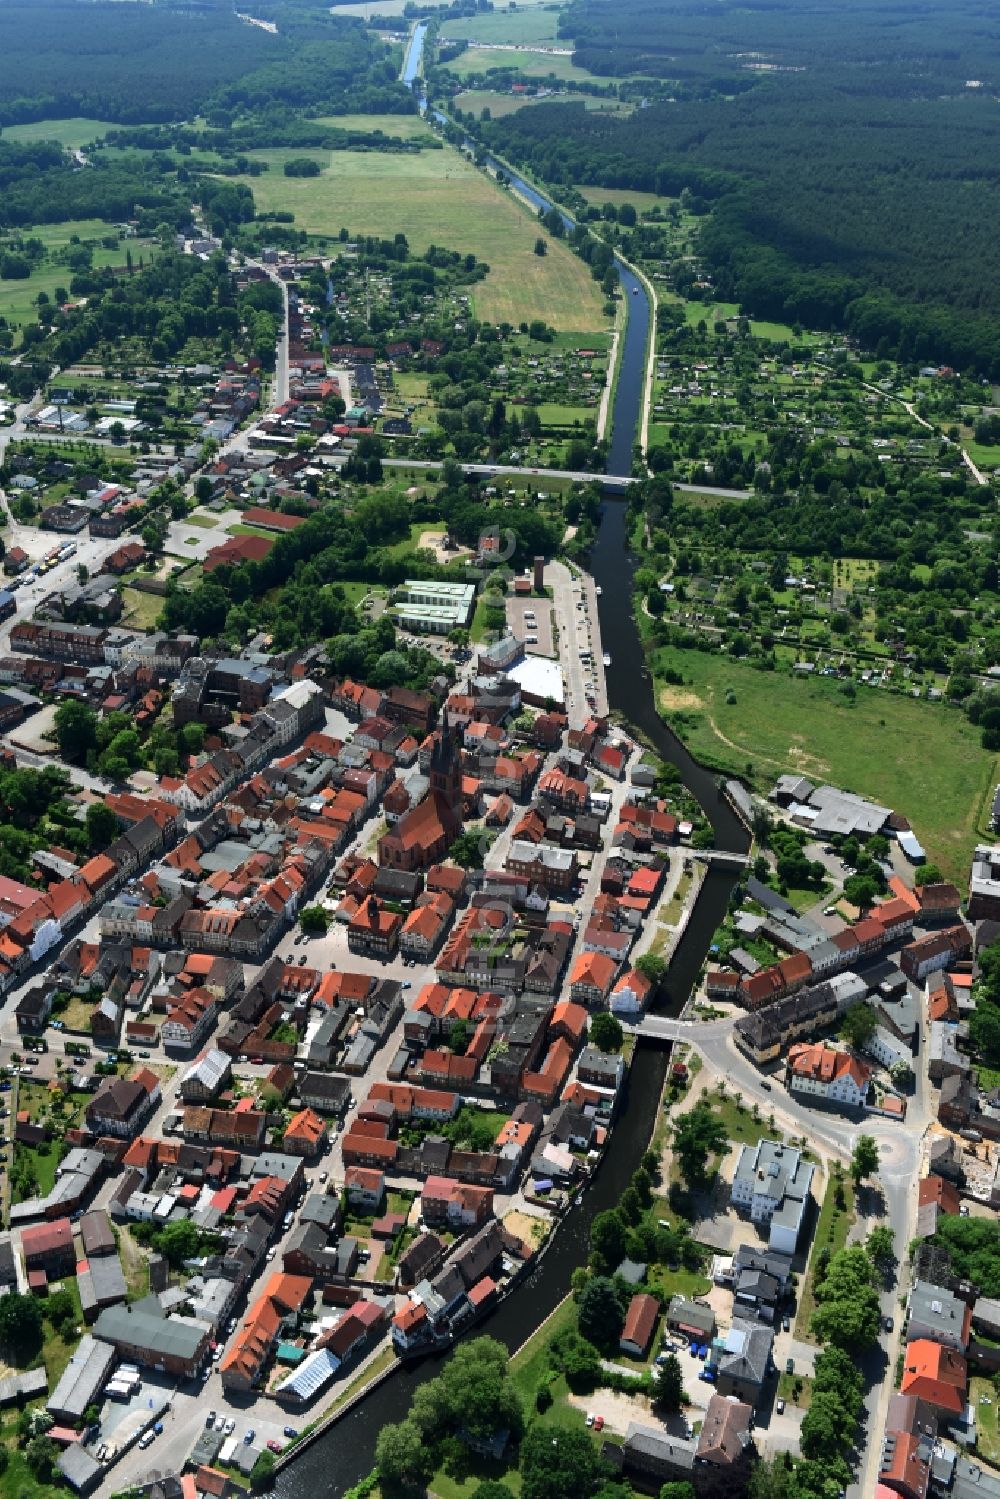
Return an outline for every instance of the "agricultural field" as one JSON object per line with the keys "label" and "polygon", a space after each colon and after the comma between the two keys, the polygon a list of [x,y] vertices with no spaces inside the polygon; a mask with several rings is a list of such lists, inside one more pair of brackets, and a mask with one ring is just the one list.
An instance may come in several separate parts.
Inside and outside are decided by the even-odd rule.
{"label": "agricultural field", "polygon": [[[533,254],[538,228],[535,217],[452,150],[432,150],[420,154],[298,151],[249,152],[269,165],[268,173],[248,180],[260,212],[291,211],[297,227],[318,236],[336,237],[343,225],[356,234],[391,236],[403,229],[413,250],[421,253],[433,243],[476,256],[489,264],[491,273],[473,291],[474,311],[481,320],[518,322],[538,319],[564,331],[590,331],[605,327],[600,290],[584,264],[559,242],[552,242],[545,257]],[[281,169],[285,159],[306,154],[324,163],[320,178],[285,178]]]}
{"label": "agricultural field", "polygon": [[440,29],[441,38],[448,41],[461,40],[474,41],[481,44],[508,44],[522,46],[541,45],[564,48],[572,44],[558,38],[557,26],[559,6],[539,5],[526,10],[498,10],[445,21]]}
{"label": "agricultural field", "polygon": [[389,114],[381,115],[345,114],[332,116],[315,116],[316,122],[332,129],[348,131],[382,132],[386,136],[408,141],[423,139],[429,141],[435,138],[425,119],[417,114]]}
{"label": "agricultural field", "polygon": [[563,52],[555,53],[519,47],[515,52],[499,46],[471,47],[449,65],[450,71],[463,78],[483,76],[495,70],[513,70],[527,79],[546,79],[551,77],[563,82],[593,83],[606,87],[608,81],[574,65],[570,54]]}
{"label": "agricultural field", "polygon": [[[849,789],[906,813],[932,861],[938,864],[947,878],[965,882],[971,849],[988,828],[989,798],[1000,770],[997,756],[982,749],[978,730],[955,709],[861,687],[852,703],[833,679],[798,678],[780,671],[762,672],[742,661],[703,652],[663,646],[654,654],[658,709],[698,757],[727,771],[749,776],[757,790],[768,791],[777,775],[788,770]],[[667,670],[682,677],[680,685],[667,685],[662,678]]]}
{"label": "agricultural field", "polygon": [[15,144],[28,144],[40,141],[55,141],[70,149],[78,149],[92,142],[110,130],[122,128],[110,122],[86,117],[71,117],[73,118],[43,120],[27,123],[3,126],[2,139]]}

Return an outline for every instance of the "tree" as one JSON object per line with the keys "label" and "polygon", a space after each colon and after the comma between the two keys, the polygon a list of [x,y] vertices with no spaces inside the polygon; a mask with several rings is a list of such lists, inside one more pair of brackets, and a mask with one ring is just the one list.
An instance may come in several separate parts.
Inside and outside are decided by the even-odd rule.
{"label": "tree", "polygon": [[53,1439],[44,1434],[39,1434],[29,1441],[25,1450],[25,1459],[34,1476],[42,1483],[47,1483],[51,1478],[52,1472],[60,1451]]}
{"label": "tree", "polygon": [[468,1021],[460,1017],[451,1024],[448,1034],[448,1048],[454,1055],[464,1055],[468,1047],[471,1036],[471,1031]]}
{"label": "tree", "polygon": [[819,1458],[828,1453],[836,1452],[842,1445],[853,1423],[852,1414],[834,1391],[826,1390],[813,1394],[809,1409],[803,1418],[800,1431],[800,1442],[803,1455],[808,1458]]}
{"label": "tree", "polygon": [[811,1331],[820,1342],[832,1344],[848,1352],[857,1353],[877,1340],[880,1321],[879,1299],[875,1286],[875,1268],[866,1250],[860,1246],[850,1246],[831,1256],[824,1275],[815,1288],[817,1306],[810,1323]]}
{"label": "tree", "polygon": [[105,802],[95,801],[88,806],[85,817],[88,846],[93,851],[104,851],[118,835],[118,817]]}
{"label": "tree", "polygon": [[934,864],[925,864],[920,867],[919,872],[919,882],[921,886],[943,883],[943,876],[942,872],[938,866]]}
{"label": "tree", "polygon": [[543,257],[547,254],[547,243],[543,237],[537,237],[534,246],[534,252],[536,256]]}
{"label": "tree", "polygon": [[653,1376],[653,1391],[655,1399],[669,1412],[677,1412],[684,1402],[684,1392],[683,1375],[680,1363],[675,1354],[670,1353],[662,1363],[655,1366]]}
{"label": "tree", "polygon": [[41,1345],[42,1327],[42,1317],[37,1300],[33,1296],[11,1293],[0,1299],[0,1346],[15,1364],[22,1364],[34,1357]]}
{"label": "tree", "polygon": [[322,935],[327,932],[330,918],[325,910],[319,904],[302,908],[299,914],[299,923],[302,931],[311,935]]}
{"label": "tree", "polygon": [[433,1446],[425,1442],[422,1432],[412,1419],[408,1418],[402,1422],[384,1426],[378,1436],[375,1453],[380,1486],[384,1492],[390,1495],[418,1492],[424,1488],[435,1470],[436,1454]]}
{"label": "tree", "polygon": [[88,755],[97,748],[97,716],[93,709],[79,701],[71,699],[59,705],[54,716],[54,724],[60,756],[73,764],[82,765],[86,763]]}
{"label": "tree", "polygon": [[878,1269],[887,1272],[896,1263],[895,1244],[895,1237],[891,1226],[879,1224],[874,1227],[869,1234],[865,1246],[873,1262]]}
{"label": "tree", "polygon": [[515,1499],[512,1490],[505,1484],[496,1480],[487,1480],[477,1486],[471,1495],[471,1499]]}
{"label": "tree", "polygon": [[67,1290],[62,1290],[49,1295],[45,1304],[45,1316],[53,1327],[58,1330],[76,1322],[76,1308],[72,1297]]}
{"label": "tree", "polygon": [[255,1462],[250,1475],[253,1492],[261,1492],[271,1487],[274,1481],[275,1457],[271,1451],[265,1449],[259,1455]]}
{"label": "tree", "polygon": [[467,869],[482,869],[485,851],[488,846],[488,838],[474,827],[463,831],[455,840],[448,851],[452,861]]}
{"label": "tree", "polygon": [[590,1245],[592,1258],[597,1265],[608,1270],[614,1269],[626,1255],[626,1249],[628,1226],[618,1209],[610,1209],[596,1214],[592,1222],[590,1236]]}
{"label": "tree", "polygon": [[721,1152],[727,1144],[726,1132],[722,1122],[706,1101],[702,1100],[679,1118],[674,1130],[672,1148],[677,1158],[682,1178],[690,1188],[705,1182],[708,1156]]}
{"label": "tree", "polygon": [[854,1050],[863,1050],[874,1034],[878,1026],[878,1019],[876,1011],[871,1005],[862,1002],[854,1005],[846,1012],[841,1023],[840,1034]]}
{"label": "tree", "polygon": [[667,965],[664,959],[652,953],[644,953],[636,961],[634,966],[656,989],[662,981],[667,971]]}
{"label": "tree", "polygon": [[589,1027],[589,1041],[604,1053],[620,1052],[625,1034],[618,1018],[606,1011],[599,1011],[592,1017]]}
{"label": "tree", "polygon": [[659,1499],[695,1499],[695,1490],[691,1483],[685,1480],[679,1480],[663,1484],[659,1492]]}
{"label": "tree", "polygon": [[189,1218],[167,1224],[156,1236],[156,1246],[173,1268],[178,1268],[187,1260],[196,1257],[201,1247],[201,1236],[198,1228]]}
{"label": "tree", "polygon": [[621,1299],[614,1283],[606,1277],[596,1276],[590,1279],[580,1295],[578,1306],[578,1323],[580,1334],[598,1349],[606,1353],[617,1348],[624,1321],[624,1310]]}
{"label": "tree", "polygon": [[851,1165],[851,1173],[856,1185],[859,1185],[877,1171],[879,1163],[879,1155],[877,1143],[872,1136],[863,1134],[857,1139],[852,1156]]}
{"label": "tree", "polygon": [[587,1431],[574,1428],[550,1427],[536,1422],[529,1430],[521,1445],[520,1458],[523,1499],[589,1499],[607,1471]]}

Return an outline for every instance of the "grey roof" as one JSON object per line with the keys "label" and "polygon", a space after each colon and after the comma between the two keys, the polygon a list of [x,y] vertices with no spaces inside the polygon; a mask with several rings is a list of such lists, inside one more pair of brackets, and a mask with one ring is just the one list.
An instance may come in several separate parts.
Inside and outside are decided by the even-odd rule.
{"label": "grey roof", "polygon": [[79,1442],[72,1442],[61,1454],[56,1463],[56,1468],[73,1488],[79,1492],[85,1492],[98,1481],[103,1471],[101,1464],[94,1459],[86,1448]]}
{"label": "grey roof", "polygon": [[336,1197],[319,1193],[314,1193],[307,1197],[299,1213],[299,1224],[315,1223],[328,1229],[332,1228],[337,1221],[339,1210],[339,1203]]}
{"label": "grey roof", "polygon": [[111,1342],[121,1341],[137,1347],[143,1347],[151,1354],[164,1354],[192,1361],[197,1355],[209,1331],[204,1325],[183,1319],[163,1317],[153,1297],[127,1307],[109,1307],[101,1312],[94,1327],[95,1335]]}
{"label": "grey roof", "polygon": [[18,1374],[13,1374],[0,1380],[0,1407],[47,1392],[48,1383],[45,1368],[41,1367]]}
{"label": "grey roof", "polygon": [[99,1341],[88,1333],[80,1341],[47,1404],[49,1409],[57,1418],[74,1421],[80,1418],[96,1392],[100,1390],[116,1357],[114,1349],[107,1343]]}
{"label": "grey roof", "polygon": [[964,1344],[963,1331],[966,1309],[966,1303],[949,1291],[929,1282],[917,1280],[911,1289],[909,1301],[909,1317],[911,1323],[918,1322],[923,1328],[932,1327],[945,1336],[954,1337]]}
{"label": "grey roof", "polygon": [[626,1454],[651,1458],[660,1463],[674,1467],[680,1472],[694,1468],[696,1446],[694,1442],[676,1438],[666,1432],[631,1421],[627,1428],[624,1450]]}
{"label": "grey roof", "polygon": [[702,1330],[709,1334],[715,1326],[715,1315],[712,1308],[678,1294],[672,1297],[668,1309],[668,1323],[682,1325]]}
{"label": "grey roof", "polygon": [[773,1332],[768,1328],[738,1319],[734,1319],[732,1326],[724,1339],[724,1350],[719,1361],[719,1372],[734,1380],[759,1385],[763,1383],[773,1342]]}
{"label": "grey roof", "polygon": [[792,1272],[792,1257],[776,1251],[762,1249],[744,1244],[738,1247],[734,1257],[734,1269],[738,1274],[745,1270],[759,1270],[773,1277],[783,1286],[790,1284]]}
{"label": "grey roof", "polygon": [[622,1278],[628,1285],[638,1285],[644,1277],[646,1272],[646,1264],[626,1258],[616,1268],[615,1275]]}

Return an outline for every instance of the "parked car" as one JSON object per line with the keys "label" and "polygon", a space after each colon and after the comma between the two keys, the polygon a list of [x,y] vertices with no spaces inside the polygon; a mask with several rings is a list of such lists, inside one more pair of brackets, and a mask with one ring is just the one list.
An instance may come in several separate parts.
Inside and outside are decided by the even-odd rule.
{"label": "parked car", "polygon": [[244,1444],[249,1445],[253,1443],[256,1434],[254,1428],[248,1428],[245,1433],[243,1439]]}
{"label": "parked car", "polygon": [[888,1334],[894,1331],[894,1320],[892,1316],[885,1316],[883,1322],[884,1329]]}
{"label": "parked car", "polygon": [[216,1413],[214,1410],[210,1410],[206,1418],[205,1424],[207,1429],[210,1429],[214,1427],[216,1422]]}
{"label": "parked car", "polygon": [[605,1423],[605,1419],[603,1415],[597,1415],[594,1421],[594,1430],[598,1432],[602,1430]]}
{"label": "parked car", "polygon": [[776,1413],[780,1415],[784,1413],[785,1407],[785,1400],[779,1397],[776,1403]]}
{"label": "parked car", "polygon": [[268,1439],[267,1446],[270,1451],[274,1453],[280,1453],[282,1449],[281,1443],[274,1439]]}
{"label": "parked car", "polygon": [[234,1418],[228,1418],[225,1422],[223,1427],[224,1435],[229,1436],[233,1435],[235,1428],[235,1422]]}
{"label": "parked car", "polygon": [[592,1413],[588,1413],[586,1417],[586,1424],[588,1428],[594,1426],[595,1420],[595,1415]]}
{"label": "parked car", "polygon": [[794,1359],[791,1357],[787,1357],[785,1364],[785,1373],[791,1376],[794,1372]]}
{"label": "parked car", "polygon": [[782,1318],[782,1330],[786,1333],[790,1331],[790,1320],[787,1315]]}
{"label": "parked car", "polygon": [[298,1436],[298,1432],[296,1428],[286,1425],[283,1430],[283,1434],[290,1439]]}

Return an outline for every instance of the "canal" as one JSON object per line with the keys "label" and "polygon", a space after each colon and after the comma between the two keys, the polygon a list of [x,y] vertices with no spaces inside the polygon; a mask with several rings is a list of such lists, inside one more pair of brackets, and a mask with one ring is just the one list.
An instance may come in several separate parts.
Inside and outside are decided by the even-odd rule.
{"label": "canal", "polygon": [[[716,776],[696,762],[656,712],[651,682],[631,607],[632,577],[637,562],[628,547],[626,504],[606,496],[590,569],[602,591],[599,603],[602,644],[614,662],[607,679],[609,706],[635,727],[664,760],[674,763],[711,822],[718,847],[745,852],[750,843],[746,830],[720,792]],[[567,1294],[573,1269],[586,1262],[590,1226],[595,1214],[615,1205],[625,1184],[638,1164],[651,1136],[669,1054],[667,1048],[642,1042],[637,1049],[609,1149],[594,1182],[562,1223],[535,1271],[478,1329],[514,1349],[520,1345]],[[401,1368],[280,1474],[275,1489],[281,1499],[312,1499],[320,1492],[335,1499],[371,1472],[380,1428],[405,1416],[416,1388],[438,1372],[443,1356]],[[643,395],[650,306],[644,286],[627,267],[618,264],[628,315],[613,408],[608,473],[629,474]],[[691,917],[671,961],[662,1009],[677,1014],[697,980],[714,934],[725,915],[735,875],[712,869],[706,876]],[[539,208],[551,206],[533,187],[514,177],[512,186]]]}

